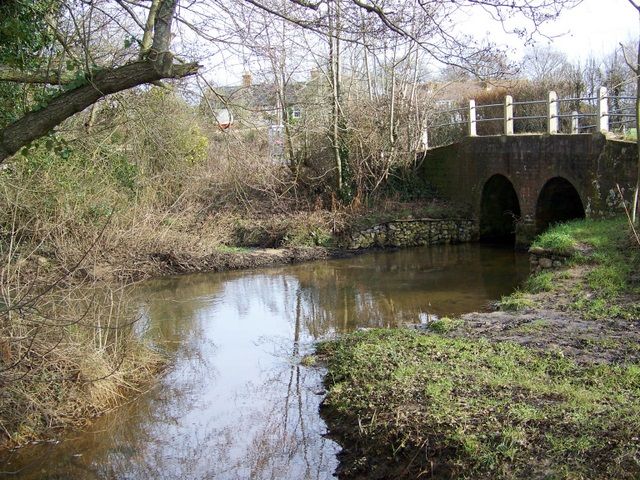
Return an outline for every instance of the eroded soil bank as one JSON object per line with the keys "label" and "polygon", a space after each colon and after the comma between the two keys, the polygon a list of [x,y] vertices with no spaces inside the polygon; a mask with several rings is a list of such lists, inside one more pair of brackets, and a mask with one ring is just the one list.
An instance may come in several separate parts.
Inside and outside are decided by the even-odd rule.
{"label": "eroded soil bank", "polygon": [[559,251],[570,259],[567,265],[531,276],[521,290],[501,299],[496,312],[467,314],[455,319],[440,319],[415,329],[362,331],[319,346],[318,352],[328,360],[327,395],[322,412],[334,436],[344,447],[338,476],[345,479],[420,478],[560,478],[573,479],[638,478],[640,472],[640,292],[637,273],[640,250],[622,221],[584,221],[556,227],[537,240],[537,247]]}

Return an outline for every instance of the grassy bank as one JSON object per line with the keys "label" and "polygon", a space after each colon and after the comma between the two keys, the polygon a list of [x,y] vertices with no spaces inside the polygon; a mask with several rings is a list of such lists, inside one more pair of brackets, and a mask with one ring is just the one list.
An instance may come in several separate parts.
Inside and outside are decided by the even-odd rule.
{"label": "grassy bank", "polygon": [[634,459],[638,446],[637,432],[640,427],[640,366],[583,366],[559,355],[539,353],[513,343],[448,338],[440,334],[376,330],[351,335],[338,342],[324,344],[321,352],[330,355],[328,381],[331,387],[326,403],[331,415],[349,419],[337,432],[346,445],[360,445],[361,465],[374,471],[351,471],[349,475],[364,478],[416,478],[419,473],[449,474],[454,478],[637,478],[640,468]]}
{"label": "grassy bank", "polygon": [[639,290],[634,276],[638,266],[638,246],[632,242],[623,221],[577,222],[554,228],[537,240],[536,246],[570,254],[570,267],[533,276],[520,291],[502,300],[502,311],[434,321],[426,332],[377,330],[356,333],[321,345],[318,351],[328,359],[327,392],[324,414],[331,430],[345,448],[341,478],[440,478],[549,478],[578,479],[639,478],[640,429],[640,359],[637,346],[640,338]]}
{"label": "grassy bank", "polygon": [[626,218],[605,220],[590,220],[576,221],[557,226],[542,234],[531,246],[553,252],[568,255],[568,264],[573,267],[574,275],[566,271],[546,272],[532,277],[524,287],[524,293],[535,294],[543,292],[562,292],[566,300],[562,304],[562,308],[576,313],[586,318],[595,320],[613,318],[640,319],[640,310],[637,295],[640,291],[640,277],[638,271],[640,264],[640,248],[629,230]]}

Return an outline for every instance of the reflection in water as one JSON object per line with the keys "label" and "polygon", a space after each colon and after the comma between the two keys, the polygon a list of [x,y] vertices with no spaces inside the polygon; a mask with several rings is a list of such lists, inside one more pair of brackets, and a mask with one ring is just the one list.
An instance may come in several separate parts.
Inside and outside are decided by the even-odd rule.
{"label": "reflection in water", "polygon": [[414,249],[390,253],[372,253],[349,260],[329,261],[250,272],[185,276],[149,282],[135,289],[143,315],[140,332],[175,356],[174,366],[158,385],[133,402],[98,419],[88,432],[72,435],[57,445],[41,445],[19,450],[0,461],[1,478],[97,478],[330,479],[337,464],[338,445],[323,437],[326,428],[318,413],[322,375],[317,369],[300,367],[299,360],[318,338],[367,326],[389,326],[417,322],[429,315],[453,315],[482,308],[491,300],[510,291],[527,272],[527,258],[512,252],[471,245]]}

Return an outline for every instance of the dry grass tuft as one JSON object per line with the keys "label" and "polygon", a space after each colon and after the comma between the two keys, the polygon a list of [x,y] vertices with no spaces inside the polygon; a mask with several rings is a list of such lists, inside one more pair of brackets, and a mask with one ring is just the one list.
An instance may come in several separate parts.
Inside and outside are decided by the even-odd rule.
{"label": "dry grass tuft", "polygon": [[132,305],[127,305],[126,293],[121,290],[92,290],[84,286],[68,290],[29,292],[14,288],[16,283],[10,288],[4,288],[3,309],[0,313],[0,337],[3,348],[0,363],[0,443],[19,445],[71,426],[77,427],[86,423],[89,419],[118,404],[125,395],[130,395],[150,380],[155,372],[162,364],[162,357],[143,342],[134,330]]}

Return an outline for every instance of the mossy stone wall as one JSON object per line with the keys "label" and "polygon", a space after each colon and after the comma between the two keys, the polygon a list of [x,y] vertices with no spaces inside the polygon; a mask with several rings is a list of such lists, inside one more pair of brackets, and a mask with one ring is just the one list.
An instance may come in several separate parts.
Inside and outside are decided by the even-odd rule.
{"label": "mossy stone wall", "polygon": [[339,245],[343,248],[353,250],[375,248],[396,248],[439,244],[468,242],[478,239],[477,223],[469,219],[413,219],[409,220],[397,220],[380,224],[361,230],[352,231],[340,238]]}

